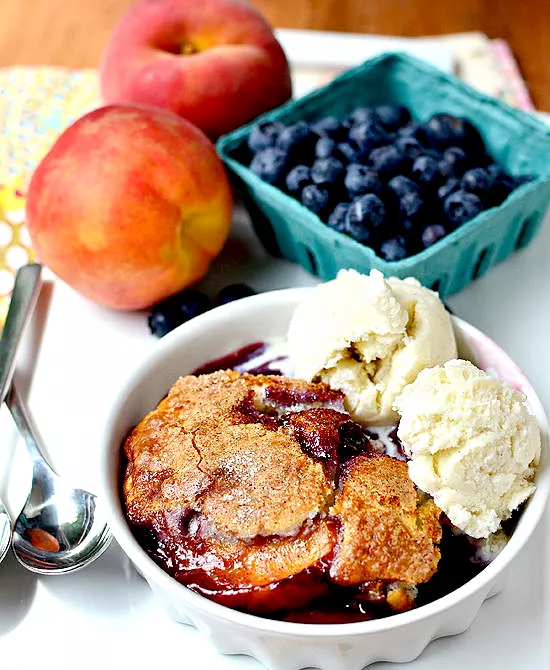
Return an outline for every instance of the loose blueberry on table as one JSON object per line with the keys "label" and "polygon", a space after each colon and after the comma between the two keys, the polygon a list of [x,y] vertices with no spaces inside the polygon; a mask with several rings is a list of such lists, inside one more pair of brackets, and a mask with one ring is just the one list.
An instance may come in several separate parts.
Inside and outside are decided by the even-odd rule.
{"label": "loose blueberry on table", "polygon": [[150,331],[158,337],[162,337],[178,326],[203,313],[209,310],[212,306],[208,297],[203,293],[197,289],[189,288],[178,293],[155,305],[148,317],[148,323]]}
{"label": "loose blueberry on table", "polygon": [[245,284],[239,283],[231,284],[224,287],[219,291],[215,301],[215,306],[227,304],[255,294],[255,292],[252,288]]}
{"label": "loose blueberry on table", "polygon": [[150,332],[157,337],[161,338],[179,326],[197,316],[208,311],[214,307],[226,304],[255,294],[254,290],[246,284],[236,283],[225,286],[221,289],[213,301],[203,292],[194,288],[185,289],[154,306],[148,316],[148,324]]}
{"label": "loose blueberry on table", "polygon": [[[489,155],[479,132],[468,119],[442,113],[436,114],[424,122],[414,121],[406,107],[395,105],[380,105],[375,107],[358,107],[343,119],[328,116],[308,122],[302,120],[286,126],[278,121],[265,121],[253,127],[247,139],[247,149],[252,156],[248,167],[261,179],[280,188],[315,214],[330,228],[374,249],[378,256],[389,261],[402,260],[431,246],[486,209],[500,205],[514,189],[534,179],[533,175],[509,176]],[[367,194],[370,204],[365,206]]]}

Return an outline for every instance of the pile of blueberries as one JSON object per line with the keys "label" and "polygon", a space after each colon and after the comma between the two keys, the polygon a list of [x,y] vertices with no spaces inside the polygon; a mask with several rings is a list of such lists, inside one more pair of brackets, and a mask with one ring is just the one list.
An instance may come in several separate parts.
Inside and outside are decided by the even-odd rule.
{"label": "pile of blueberries", "polygon": [[466,119],[439,112],[422,124],[413,120],[404,106],[381,105],[374,107],[359,107],[343,120],[330,116],[311,122],[299,121],[287,126],[274,120],[256,124],[248,135],[245,162],[256,175],[299,201],[318,216],[324,224],[374,249],[379,256],[388,261],[402,260],[427,248],[484,210],[501,204],[513,190],[533,177],[511,177],[488,154],[478,130]]}

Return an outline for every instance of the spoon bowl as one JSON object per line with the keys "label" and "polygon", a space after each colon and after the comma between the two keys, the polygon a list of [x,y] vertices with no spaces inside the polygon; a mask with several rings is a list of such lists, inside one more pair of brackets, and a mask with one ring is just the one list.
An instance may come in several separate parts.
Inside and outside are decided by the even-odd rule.
{"label": "spoon bowl", "polygon": [[42,574],[59,574],[76,571],[86,566],[101,555],[108,547],[112,539],[111,532],[97,504],[96,496],[84,490],[68,487],[47,463],[42,453],[38,436],[31,423],[25,407],[12,384],[6,402],[18,429],[25,441],[32,461],[33,473],[31,490],[22,511],[16,519],[12,537],[12,547],[17,560],[30,571]]}

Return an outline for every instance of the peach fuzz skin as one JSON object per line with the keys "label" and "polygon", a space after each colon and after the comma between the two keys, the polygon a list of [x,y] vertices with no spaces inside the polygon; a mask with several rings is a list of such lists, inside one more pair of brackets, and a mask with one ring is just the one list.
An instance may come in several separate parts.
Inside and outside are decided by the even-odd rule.
{"label": "peach fuzz skin", "polygon": [[114,105],[99,108],[79,119],[60,136],[33,175],[27,197],[27,224],[32,243],[40,261],[74,289],[94,302],[116,309],[133,310],[146,308],[202,278],[208,270],[211,260],[221,251],[230,230],[232,213],[232,195],[224,167],[209,139],[190,123],[167,111],[144,107]]}
{"label": "peach fuzz skin", "polygon": [[286,101],[291,96],[291,84],[287,60],[270,27],[256,9],[244,0],[139,0],[123,17],[112,35],[102,59],[100,70],[101,92],[105,103],[141,103],[168,109],[189,120],[214,139]]}

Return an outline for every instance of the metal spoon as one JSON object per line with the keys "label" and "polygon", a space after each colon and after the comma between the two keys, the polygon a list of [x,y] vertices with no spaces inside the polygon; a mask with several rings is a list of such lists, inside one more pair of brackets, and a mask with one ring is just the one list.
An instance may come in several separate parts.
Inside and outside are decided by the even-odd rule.
{"label": "metal spoon", "polygon": [[[0,406],[4,401],[12,380],[15,364],[16,354],[23,334],[29,321],[40,291],[41,281],[41,266],[37,264],[28,264],[18,269],[6,320],[0,341]],[[0,563],[3,559],[9,548],[11,536],[11,521],[7,510],[0,499]]]}
{"label": "metal spoon", "polygon": [[12,538],[13,550],[18,561],[25,567],[33,572],[44,574],[59,574],[75,571],[84,567],[100,556],[108,547],[112,539],[111,532],[103,517],[98,513],[96,497],[87,491],[68,487],[47,463],[41,451],[39,438],[29,419],[26,409],[12,383],[6,401],[19,431],[26,443],[33,467],[33,477],[31,491],[22,511],[16,520]]}

